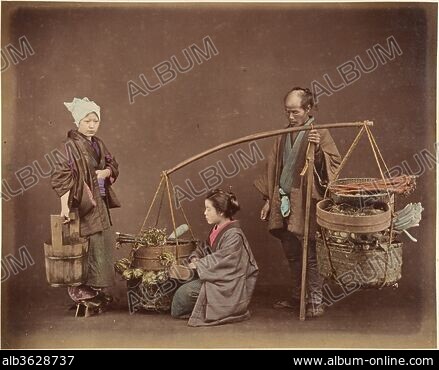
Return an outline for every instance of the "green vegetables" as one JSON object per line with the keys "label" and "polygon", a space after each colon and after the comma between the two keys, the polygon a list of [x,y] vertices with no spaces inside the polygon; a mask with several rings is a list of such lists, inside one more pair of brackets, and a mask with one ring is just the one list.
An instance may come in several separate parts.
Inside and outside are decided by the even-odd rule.
{"label": "green vegetables", "polygon": [[147,286],[150,286],[160,284],[165,282],[168,280],[169,276],[166,271],[160,271],[156,272],[150,271],[145,273],[144,273],[142,277],[142,283]]}
{"label": "green vegetables", "polygon": [[122,258],[122,259],[117,261],[115,264],[115,271],[121,274],[130,267],[131,263],[131,261],[127,258]]}
{"label": "green vegetables", "polygon": [[409,203],[402,209],[396,212],[395,213],[394,224],[394,228],[399,231],[405,230],[412,227],[418,226],[422,218],[422,212],[424,209],[420,203]]}
{"label": "green vegetables", "polygon": [[[138,295],[142,297],[141,305],[145,309],[159,310],[169,310],[173,292],[163,290],[163,285],[170,279],[169,272],[170,267],[177,263],[175,252],[169,251],[169,247],[165,247],[167,239],[167,234],[165,228],[150,227],[135,235],[120,233],[116,233],[116,239],[118,247],[124,244],[131,244],[131,249],[129,258],[123,258],[117,261],[114,265],[116,272],[133,287]],[[142,264],[138,262],[139,254],[150,253],[145,250],[147,249],[151,251],[149,257],[153,261],[152,265],[145,264],[145,266],[153,266],[155,267],[141,268]]]}
{"label": "green vegetables", "polygon": [[141,232],[141,233],[136,239],[134,246],[136,250],[142,246],[151,247],[163,246],[166,242],[166,229],[162,229],[151,227],[146,230]]}
{"label": "green vegetables", "polygon": [[164,269],[156,272],[154,271],[149,271],[139,268],[135,268],[131,267],[131,264],[127,258],[119,259],[115,264],[115,268],[116,272],[120,274],[124,280],[142,279],[142,283],[149,285],[155,284],[162,283],[168,280],[169,276],[167,271],[169,267],[176,263],[176,260],[173,254],[168,252],[164,252],[163,254],[159,256],[159,260],[164,265]]}
{"label": "green vegetables", "polygon": [[167,252],[163,252],[158,258],[160,262],[161,265],[165,267],[169,267],[176,263],[177,262],[175,257],[173,253]]}
{"label": "green vegetables", "polygon": [[142,247],[157,247],[166,244],[166,228],[161,229],[154,227],[150,227],[145,230],[143,230],[137,235],[128,234],[124,233],[116,232],[116,248],[120,248],[124,244],[133,244],[133,249],[134,251]]}

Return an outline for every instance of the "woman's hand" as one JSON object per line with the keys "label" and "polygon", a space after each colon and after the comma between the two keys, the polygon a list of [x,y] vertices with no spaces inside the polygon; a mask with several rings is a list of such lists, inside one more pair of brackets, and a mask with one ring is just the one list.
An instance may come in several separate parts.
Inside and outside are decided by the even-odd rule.
{"label": "woman's hand", "polygon": [[69,216],[70,214],[70,209],[68,205],[68,200],[70,192],[71,191],[69,191],[62,196],[61,197],[61,211],[60,216],[62,216],[63,217],[65,221],[63,222],[64,224],[69,222],[71,221]]}
{"label": "woman's hand", "polygon": [[189,268],[192,269],[196,269],[196,264],[198,263],[199,259],[198,257],[194,256],[190,259],[190,263],[188,265]]}
{"label": "woman's hand", "polygon": [[64,218],[64,222],[62,223],[69,223],[71,220],[69,216],[70,214],[70,209],[67,207],[62,207],[60,215]]}
{"label": "woman's hand", "polygon": [[100,170],[96,170],[95,172],[98,179],[103,179],[107,178],[111,176],[111,171],[107,168],[108,169]]}
{"label": "woman's hand", "polygon": [[260,216],[261,220],[266,221],[270,211],[270,204],[268,199],[267,198],[266,202],[261,210],[261,212]]}
{"label": "woman's hand", "polygon": [[316,144],[315,147],[316,152],[319,148],[320,142],[321,137],[319,133],[316,129],[313,129],[309,131],[308,141],[313,143]]}

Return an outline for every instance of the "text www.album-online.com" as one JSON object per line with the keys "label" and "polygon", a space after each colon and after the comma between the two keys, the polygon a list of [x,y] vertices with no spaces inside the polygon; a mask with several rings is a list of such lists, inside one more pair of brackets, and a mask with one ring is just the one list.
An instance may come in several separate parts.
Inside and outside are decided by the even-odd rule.
{"label": "text www.album-online.com", "polygon": [[309,357],[303,357],[293,358],[293,365],[298,366],[302,365],[309,366],[320,366],[357,365],[362,366],[366,365],[375,366],[381,366],[408,365],[417,366],[426,365],[431,366],[435,364],[433,358],[411,358],[407,359],[402,357],[394,357],[388,356],[373,358],[347,357],[338,356],[323,358],[315,357],[317,358]]}

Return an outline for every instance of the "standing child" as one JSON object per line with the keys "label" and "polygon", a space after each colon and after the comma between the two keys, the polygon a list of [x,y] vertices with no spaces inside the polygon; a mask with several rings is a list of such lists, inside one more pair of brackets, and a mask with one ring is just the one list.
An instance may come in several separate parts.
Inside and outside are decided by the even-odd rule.
{"label": "standing child", "polygon": [[70,130],[64,143],[68,158],[58,158],[55,169],[52,175],[52,187],[60,198],[61,204],[61,214],[68,223],[71,209],[77,209],[80,217],[80,235],[89,240],[88,259],[88,272],[85,284],[75,287],[68,287],[69,296],[78,304],[84,303],[98,307],[107,304],[112,298],[108,295],[103,293],[103,289],[113,285],[114,274],[113,259],[113,237],[109,208],[121,207],[111,187],[119,173],[118,164],[106,147],[102,140],[95,136],[101,123],[101,112],[99,106],[87,98],[75,98],[71,103],[63,103],[71,113],[77,128]]}

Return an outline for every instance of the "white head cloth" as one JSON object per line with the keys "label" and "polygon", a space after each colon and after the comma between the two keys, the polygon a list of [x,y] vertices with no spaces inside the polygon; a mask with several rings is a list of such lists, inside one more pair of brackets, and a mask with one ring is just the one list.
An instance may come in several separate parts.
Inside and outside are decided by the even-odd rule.
{"label": "white head cloth", "polygon": [[71,113],[74,119],[76,125],[79,126],[79,122],[90,113],[96,113],[100,121],[100,108],[95,102],[91,101],[86,97],[82,98],[84,99],[74,98],[72,102],[68,103],[69,102],[64,102],[64,104]]}

